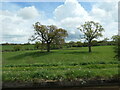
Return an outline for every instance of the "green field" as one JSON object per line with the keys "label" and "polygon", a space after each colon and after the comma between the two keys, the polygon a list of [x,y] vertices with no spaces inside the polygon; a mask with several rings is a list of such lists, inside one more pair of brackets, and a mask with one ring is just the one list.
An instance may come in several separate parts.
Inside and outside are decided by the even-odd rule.
{"label": "green field", "polygon": [[[16,45],[3,45],[2,47],[2,51],[9,50],[7,51],[11,50],[14,50],[14,46]],[[32,49],[34,49],[34,45],[21,45],[21,50]]]}
{"label": "green field", "polygon": [[113,47],[115,46],[94,46],[96,47],[92,47],[93,52],[92,53],[88,53],[88,48],[86,47],[76,47],[67,49],[53,50],[49,53],[45,51],[41,52],[40,50],[18,51],[14,52],[4,52],[2,53],[3,67],[3,80],[4,82],[9,81],[20,81],[27,82],[31,81],[32,82],[36,82],[50,80],[69,80],[88,79],[96,79],[94,78],[101,79],[107,79],[118,78],[118,65],[119,61],[114,58],[115,54],[113,50],[114,50]]}

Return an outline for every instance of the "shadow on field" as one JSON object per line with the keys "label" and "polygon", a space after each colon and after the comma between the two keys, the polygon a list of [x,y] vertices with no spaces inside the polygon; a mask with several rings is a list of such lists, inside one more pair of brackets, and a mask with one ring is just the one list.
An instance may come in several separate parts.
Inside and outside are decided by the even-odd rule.
{"label": "shadow on field", "polygon": [[20,59],[27,57],[28,56],[35,58],[33,57],[38,57],[46,55],[53,53],[55,52],[42,52],[39,51],[35,52],[28,52],[14,56],[9,58],[9,60],[17,59],[15,60]]}
{"label": "shadow on field", "polygon": [[90,53],[87,51],[72,51],[68,52],[64,52],[64,54],[83,54],[87,55],[88,54],[98,53],[100,52],[95,52],[95,51]]}

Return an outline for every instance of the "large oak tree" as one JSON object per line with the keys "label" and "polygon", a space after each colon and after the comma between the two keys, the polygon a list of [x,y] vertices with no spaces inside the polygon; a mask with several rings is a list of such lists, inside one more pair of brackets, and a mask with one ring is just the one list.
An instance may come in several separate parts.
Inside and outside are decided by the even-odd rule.
{"label": "large oak tree", "polygon": [[84,37],[84,39],[88,41],[89,52],[92,52],[91,47],[92,46],[91,43],[93,39],[97,38],[102,36],[102,33],[100,32],[104,31],[104,27],[103,29],[102,25],[100,25],[100,24],[93,21],[87,21],[89,22],[84,22],[86,23],[77,28],[83,33]]}
{"label": "large oak tree", "polygon": [[61,28],[58,28],[54,25],[47,25],[49,26],[40,24],[40,22],[36,22],[33,26],[34,26],[34,35],[33,35],[31,40],[34,41],[35,40],[39,40],[43,43],[45,43],[47,48],[47,52],[50,52],[50,47],[51,43],[55,43],[60,44],[64,39],[67,35],[68,35],[66,30]]}

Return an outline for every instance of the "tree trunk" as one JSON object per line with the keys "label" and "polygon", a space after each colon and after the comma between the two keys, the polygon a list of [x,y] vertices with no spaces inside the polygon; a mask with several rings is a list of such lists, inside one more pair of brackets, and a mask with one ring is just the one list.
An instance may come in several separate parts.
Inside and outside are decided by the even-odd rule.
{"label": "tree trunk", "polygon": [[41,47],[41,51],[45,50],[44,49],[44,45],[43,47],[44,43],[42,40]]}
{"label": "tree trunk", "polygon": [[91,41],[89,41],[88,44],[89,52],[92,52],[91,47]]}
{"label": "tree trunk", "polygon": [[50,52],[50,43],[47,43],[47,52]]}

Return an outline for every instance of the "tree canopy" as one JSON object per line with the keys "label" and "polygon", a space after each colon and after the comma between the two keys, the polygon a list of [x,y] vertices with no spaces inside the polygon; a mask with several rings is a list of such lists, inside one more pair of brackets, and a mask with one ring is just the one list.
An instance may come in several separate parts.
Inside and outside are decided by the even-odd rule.
{"label": "tree canopy", "polygon": [[84,37],[84,39],[88,41],[89,52],[93,51],[91,49],[91,43],[93,39],[97,38],[102,36],[102,33],[100,32],[104,31],[104,28],[102,27],[103,26],[98,23],[91,21],[87,21],[89,22],[84,22],[86,23],[77,28],[83,33]]}
{"label": "tree canopy", "polygon": [[49,26],[40,24],[40,22],[36,22],[33,26],[34,28],[34,32],[35,30],[34,34],[31,39],[32,41],[36,40],[40,40],[42,43],[46,43],[47,47],[47,52],[51,51],[50,50],[50,44],[53,43],[59,44],[62,43],[62,42],[67,35],[68,35],[66,30],[61,28],[58,28],[54,25],[47,25]]}

